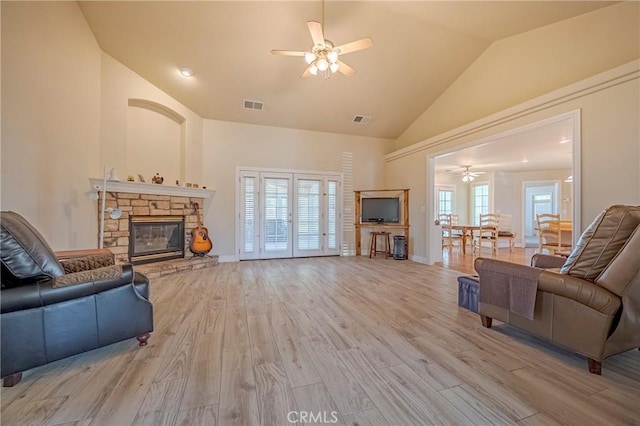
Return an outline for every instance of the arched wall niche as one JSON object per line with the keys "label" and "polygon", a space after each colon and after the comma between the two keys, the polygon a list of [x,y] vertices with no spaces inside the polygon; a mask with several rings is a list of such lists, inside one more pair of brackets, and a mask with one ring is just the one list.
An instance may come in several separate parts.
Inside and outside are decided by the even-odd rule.
{"label": "arched wall niche", "polygon": [[128,98],[127,125],[126,174],[136,176],[140,173],[148,183],[151,179],[157,172],[165,178],[165,184],[172,184],[177,180],[185,182],[186,146],[186,119],[180,114],[164,105],[145,99]]}

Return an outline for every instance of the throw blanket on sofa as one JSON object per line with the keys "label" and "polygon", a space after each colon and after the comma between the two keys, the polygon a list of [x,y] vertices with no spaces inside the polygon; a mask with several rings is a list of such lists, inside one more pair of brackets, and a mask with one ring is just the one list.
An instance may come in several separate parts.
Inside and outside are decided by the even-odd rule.
{"label": "throw blanket on sofa", "polygon": [[483,259],[479,275],[480,282],[479,289],[479,302],[502,307],[533,321],[538,277],[542,269],[489,259]]}

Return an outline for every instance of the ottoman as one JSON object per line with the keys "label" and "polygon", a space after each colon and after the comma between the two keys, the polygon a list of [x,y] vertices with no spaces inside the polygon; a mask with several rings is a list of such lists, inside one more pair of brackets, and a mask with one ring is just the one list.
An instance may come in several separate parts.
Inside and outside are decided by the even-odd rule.
{"label": "ottoman", "polygon": [[478,276],[460,276],[457,278],[458,282],[458,305],[467,309],[478,314],[479,281]]}

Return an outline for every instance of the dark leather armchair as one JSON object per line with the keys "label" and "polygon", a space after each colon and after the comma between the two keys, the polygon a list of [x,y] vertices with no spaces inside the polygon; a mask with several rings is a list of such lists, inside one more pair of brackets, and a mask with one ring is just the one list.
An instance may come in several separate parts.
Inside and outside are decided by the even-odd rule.
{"label": "dark leather armchair", "polygon": [[[631,349],[640,348],[640,206],[612,206],[600,215],[585,231],[568,258],[538,254],[532,258],[532,267],[482,258],[476,259],[475,267],[480,276],[479,312],[484,326],[490,328],[494,318],[566,347],[588,358],[589,372],[601,375],[602,361],[611,356]],[[519,299],[522,294],[532,299],[531,310],[519,305]],[[532,285],[521,287],[523,280],[529,280]]]}
{"label": "dark leather armchair", "polygon": [[1,374],[4,386],[12,386],[21,380],[23,371],[57,360],[134,337],[144,346],[153,328],[153,307],[149,300],[149,283],[146,277],[134,271],[132,265],[114,265],[114,256],[107,250],[72,252],[62,252],[62,256],[56,256],[37,230],[18,214],[13,212],[1,212],[0,245],[2,266],[1,311]]}

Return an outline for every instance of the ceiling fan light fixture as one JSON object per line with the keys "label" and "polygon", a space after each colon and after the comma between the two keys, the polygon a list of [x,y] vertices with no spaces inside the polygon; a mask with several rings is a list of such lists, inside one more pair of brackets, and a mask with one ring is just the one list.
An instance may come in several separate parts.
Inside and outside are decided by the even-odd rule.
{"label": "ceiling fan light fixture", "polygon": [[309,71],[313,76],[317,75],[318,71],[318,67],[314,62],[309,69]]}
{"label": "ceiling fan light fixture", "polygon": [[475,179],[475,177],[467,174],[466,174],[462,177],[462,181],[466,183],[471,182]]}
{"label": "ceiling fan light fixture", "polygon": [[305,62],[308,64],[311,64],[316,58],[317,57],[315,53],[311,52],[306,52],[304,55]]}
{"label": "ceiling fan light fixture", "polygon": [[320,58],[317,62],[317,66],[320,71],[324,71],[328,69],[329,67],[329,62],[323,57],[324,58]]}
{"label": "ceiling fan light fixture", "polygon": [[329,53],[328,51],[327,57],[328,61],[333,64],[334,63],[336,63],[338,59],[338,53],[335,51],[330,51]]}
{"label": "ceiling fan light fixture", "polygon": [[331,63],[330,66],[329,66],[332,73],[336,73],[337,72],[339,68],[339,64],[334,62],[335,63]]}

